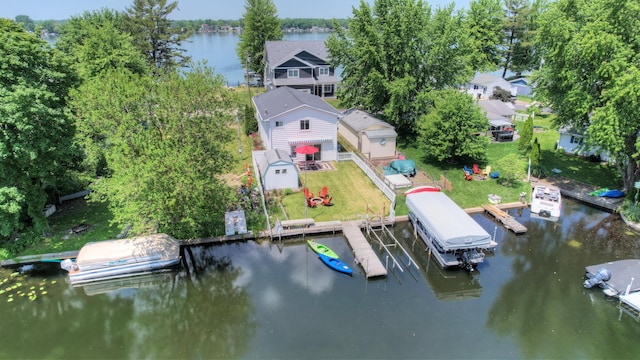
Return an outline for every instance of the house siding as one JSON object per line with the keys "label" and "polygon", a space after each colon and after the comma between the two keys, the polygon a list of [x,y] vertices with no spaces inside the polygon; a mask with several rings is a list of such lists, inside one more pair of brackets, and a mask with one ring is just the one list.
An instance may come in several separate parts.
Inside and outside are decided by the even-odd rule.
{"label": "house siding", "polygon": [[299,186],[298,172],[296,170],[295,165],[291,163],[283,162],[279,163],[270,164],[262,179],[265,190],[270,190],[292,188],[298,188]]}
{"label": "house siding", "polygon": [[[281,149],[290,153],[292,145],[291,140],[299,144],[316,144],[313,139],[328,139],[325,141],[321,142],[321,152],[315,157],[324,161],[337,159],[337,124],[338,120],[335,115],[308,108],[300,108],[277,117],[269,121],[269,129],[272,141],[270,149]],[[309,130],[300,130],[300,120],[309,120],[310,126]],[[303,161],[305,156],[296,154],[290,154],[297,161]],[[283,121],[283,127],[275,127],[275,121]]]}

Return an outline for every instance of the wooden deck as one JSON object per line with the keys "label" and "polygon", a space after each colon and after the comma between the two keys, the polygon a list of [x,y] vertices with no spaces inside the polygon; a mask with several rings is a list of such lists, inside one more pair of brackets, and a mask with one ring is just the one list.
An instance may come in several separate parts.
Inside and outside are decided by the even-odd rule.
{"label": "wooden deck", "polygon": [[357,222],[346,222],[342,224],[342,232],[350,244],[355,256],[355,261],[363,267],[367,278],[382,276],[387,276],[387,271],[382,263],[361,231],[360,224]]}
{"label": "wooden deck", "polygon": [[500,209],[494,205],[481,205],[487,214],[488,213],[494,217],[507,229],[512,231],[516,234],[521,234],[526,232],[527,228],[506,212]]}

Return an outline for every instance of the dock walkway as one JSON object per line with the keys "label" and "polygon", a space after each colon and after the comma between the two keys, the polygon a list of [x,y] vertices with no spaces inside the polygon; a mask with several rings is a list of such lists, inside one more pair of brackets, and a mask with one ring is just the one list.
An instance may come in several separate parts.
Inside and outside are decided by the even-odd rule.
{"label": "dock walkway", "polygon": [[516,234],[521,234],[526,232],[527,228],[506,212],[500,209],[493,205],[481,205],[487,214],[488,213],[494,217],[507,229],[512,231]]}
{"label": "dock walkway", "polygon": [[[568,197],[572,198],[605,210],[612,212],[616,212],[618,207],[622,205],[624,198],[612,198],[593,196],[588,194],[594,191],[599,189],[598,188],[588,184],[555,175],[548,178],[538,180],[538,182],[545,185],[548,184],[559,188],[562,195]],[[535,186],[533,182],[531,186]]]}
{"label": "dock walkway", "polygon": [[387,275],[387,271],[367,240],[362,232],[358,222],[344,222],[342,225],[342,232],[353,250],[356,262],[361,265],[365,272],[367,278]]}

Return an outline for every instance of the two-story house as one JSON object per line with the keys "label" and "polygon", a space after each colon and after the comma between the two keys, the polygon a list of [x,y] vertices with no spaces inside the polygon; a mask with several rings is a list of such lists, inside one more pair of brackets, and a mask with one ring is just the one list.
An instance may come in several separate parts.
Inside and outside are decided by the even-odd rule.
{"label": "two-story house", "polygon": [[[317,160],[337,160],[338,130],[338,123],[343,114],[318,96],[288,87],[280,87],[256,96],[252,99],[256,112],[259,132],[266,149],[280,149],[286,151],[294,161]],[[295,148],[302,145],[311,145],[319,149],[317,153],[309,155],[296,154]]]}
{"label": "two-story house", "polygon": [[514,98],[517,94],[517,88],[501,77],[486,73],[482,73],[476,75],[466,86],[466,92],[473,95],[477,99],[490,99],[494,93],[495,89],[499,87],[510,92]]}
{"label": "two-story house", "polygon": [[336,95],[337,79],[334,68],[329,65],[329,53],[323,41],[266,41],[265,46],[265,55],[264,84],[267,89],[286,86],[322,97],[332,97]]}

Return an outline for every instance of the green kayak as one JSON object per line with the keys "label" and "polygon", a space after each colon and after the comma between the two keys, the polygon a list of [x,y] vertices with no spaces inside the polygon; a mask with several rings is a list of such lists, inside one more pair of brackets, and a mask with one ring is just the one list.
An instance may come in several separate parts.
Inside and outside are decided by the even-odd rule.
{"label": "green kayak", "polygon": [[322,254],[330,258],[337,259],[339,258],[338,255],[329,248],[327,246],[317,243],[313,240],[307,240],[307,242],[310,248],[315,252],[319,254]]}

